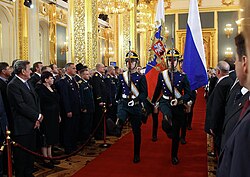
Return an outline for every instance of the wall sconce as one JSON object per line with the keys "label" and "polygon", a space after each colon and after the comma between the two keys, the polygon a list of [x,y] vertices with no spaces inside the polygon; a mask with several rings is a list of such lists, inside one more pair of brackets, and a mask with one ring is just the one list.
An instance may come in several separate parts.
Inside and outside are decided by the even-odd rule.
{"label": "wall sconce", "polygon": [[68,52],[68,42],[64,42],[64,43],[60,50],[61,55],[66,54],[64,53]]}
{"label": "wall sconce", "polygon": [[112,47],[110,47],[108,48],[109,52],[108,50],[109,54],[108,52],[109,56],[109,57],[113,57],[114,56],[114,52]]}
{"label": "wall sconce", "polygon": [[232,48],[231,47],[227,47],[225,53],[225,57],[228,58],[232,58],[233,56]]}
{"label": "wall sconce", "polygon": [[165,27],[165,31],[166,39],[168,39],[169,33],[169,31],[167,27]]}
{"label": "wall sconce", "polygon": [[231,34],[232,34],[234,29],[233,29],[231,24],[226,24],[226,28],[225,26],[224,31],[227,36],[227,38],[229,38]]}

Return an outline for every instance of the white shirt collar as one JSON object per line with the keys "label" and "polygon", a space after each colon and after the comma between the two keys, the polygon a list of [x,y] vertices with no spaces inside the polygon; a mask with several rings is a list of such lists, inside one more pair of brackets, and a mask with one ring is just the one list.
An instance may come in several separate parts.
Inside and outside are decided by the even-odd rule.
{"label": "white shirt collar", "polygon": [[242,95],[245,95],[248,91],[248,89],[244,87],[242,87],[241,91]]}
{"label": "white shirt collar", "polygon": [[34,73],[37,74],[40,78],[41,76],[41,74],[37,72]]}
{"label": "white shirt collar", "polygon": [[223,79],[227,77],[229,77],[229,75],[224,75],[226,76],[223,76],[218,80],[216,85]]}
{"label": "white shirt collar", "polygon": [[15,74],[15,76],[19,79],[24,83],[28,81],[23,79],[22,78]]}

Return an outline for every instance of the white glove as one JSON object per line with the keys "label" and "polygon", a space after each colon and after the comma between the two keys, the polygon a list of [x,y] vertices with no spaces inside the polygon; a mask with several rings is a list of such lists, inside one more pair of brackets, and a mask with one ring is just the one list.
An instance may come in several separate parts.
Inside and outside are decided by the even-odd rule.
{"label": "white glove", "polygon": [[187,102],[187,105],[190,106],[193,104],[192,100],[191,100]]}
{"label": "white glove", "polygon": [[130,107],[134,106],[134,100],[132,100],[128,102],[128,106],[132,106]]}
{"label": "white glove", "polygon": [[173,99],[172,101],[171,99],[170,105],[172,106],[176,106],[178,104],[178,100],[177,99]]}

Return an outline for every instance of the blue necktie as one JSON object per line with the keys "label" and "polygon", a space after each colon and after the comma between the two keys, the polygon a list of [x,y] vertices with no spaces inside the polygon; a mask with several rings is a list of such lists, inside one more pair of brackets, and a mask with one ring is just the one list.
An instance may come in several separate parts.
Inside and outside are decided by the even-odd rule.
{"label": "blue necktie", "polygon": [[25,83],[26,87],[30,90],[30,87],[27,81]]}

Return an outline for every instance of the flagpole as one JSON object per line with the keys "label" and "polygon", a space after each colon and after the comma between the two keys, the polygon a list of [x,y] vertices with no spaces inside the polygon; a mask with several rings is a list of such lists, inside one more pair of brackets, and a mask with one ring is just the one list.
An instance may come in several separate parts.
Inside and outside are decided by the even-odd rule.
{"label": "flagpole", "polygon": [[171,41],[172,45],[171,56],[172,54],[171,59],[171,80],[172,94],[172,99],[175,99],[175,95],[174,82],[174,58],[173,54],[174,56],[173,50],[174,52],[174,37],[173,33],[174,35],[174,31],[173,27],[174,25],[172,22],[172,34]]}

